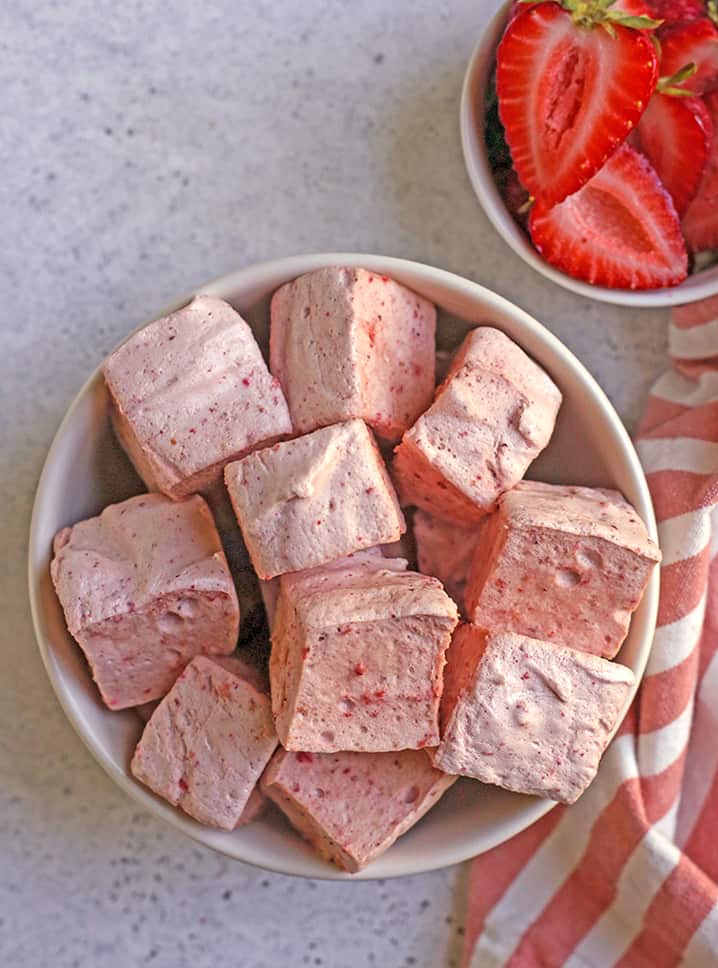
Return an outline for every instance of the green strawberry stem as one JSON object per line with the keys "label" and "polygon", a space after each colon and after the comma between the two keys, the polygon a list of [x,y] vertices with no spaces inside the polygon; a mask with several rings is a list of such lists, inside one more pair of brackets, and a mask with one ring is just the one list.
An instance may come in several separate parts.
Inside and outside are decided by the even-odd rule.
{"label": "green strawberry stem", "polygon": [[656,86],[657,92],[665,95],[677,97],[695,97],[694,92],[678,86],[696,73],[697,67],[694,62],[690,62],[683,67],[671,76],[660,78]]}
{"label": "green strawberry stem", "polygon": [[639,30],[651,30],[661,26],[663,20],[656,20],[646,16],[634,16],[619,10],[612,9],[617,0],[520,0],[521,3],[531,3],[558,2],[563,9],[570,13],[575,25],[586,30],[600,25],[611,35],[616,36],[612,28],[617,25]]}

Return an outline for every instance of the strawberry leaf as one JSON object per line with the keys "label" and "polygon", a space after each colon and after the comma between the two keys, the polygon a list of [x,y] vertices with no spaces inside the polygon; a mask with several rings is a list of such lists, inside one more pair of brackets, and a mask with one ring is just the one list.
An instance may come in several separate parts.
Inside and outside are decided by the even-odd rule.
{"label": "strawberry leaf", "polygon": [[634,29],[645,30],[651,30],[656,29],[663,24],[663,20],[657,20],[644,15],[634,16],[625,14],[620,11],[607,10],[606,15],[607,19],[616,24]]}
{"label": "strawberry leaf", "polygon": [[670,76],[660,78],[657,84],[656,89],[659,93],[671,96],[682,96],[689,97],[694,96],[694,92],[679,86],[696,73],[697,69],[696,63],[692,62],[685,65],[678,71]]}

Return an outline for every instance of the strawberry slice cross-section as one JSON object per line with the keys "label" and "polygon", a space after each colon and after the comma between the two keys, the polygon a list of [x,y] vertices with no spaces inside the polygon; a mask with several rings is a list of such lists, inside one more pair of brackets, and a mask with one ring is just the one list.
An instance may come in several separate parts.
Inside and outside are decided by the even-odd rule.
{"label": "strawberry slice cross-section", "polygon": [[685,213],[682,224],[683,230],[689,250],[693,253],[718,248],[718,91],[705,96],[704,101],[713,123],[714,134],[708,161],[698,192]]}
{"label": "strawberry slice cross-section", "polygon": [[578,190],[596,173],[637,124],[655,88],[658,74],[657,51],[647,32],[618,24],[579,25],[568,10],[551,1],[527,8],[509,23],[497,51],[497,89],[500,115],[518,176],[530,193],[548,205],[555,204]]}
{"label": "strawberry slice cross-section", "polygon": [[701,19],[668,24],[659,31],[661,50],[661,74],[666,75],[674,75],[687,65],[693,63],[696,67],[695,73],[684,81],[682,85],[686,90],[696,94],[702,94],[718,88],[718,28],[707,16]]}
{"label": "strawberry slice cross-section", "polygon": [[708,160],[713,133],[713,125],[708,109],[700,98],[675,96],[657,92],[652,98],[637,128],[641,150],[647,157],[672,198],[679,216],[683,215],[698,191]]}
{"label": "strawberry slice cross-section", "polygon": [[622,145],[592,180],[579,191],[554,208],[538,201],[532,209],[528,228],[535,247],[548,262],[572,276],[593,284],[626,289],[652,289],[679,284],[687,276],[687,254],[677,214],[671,198],[646,158],[628,145]]}

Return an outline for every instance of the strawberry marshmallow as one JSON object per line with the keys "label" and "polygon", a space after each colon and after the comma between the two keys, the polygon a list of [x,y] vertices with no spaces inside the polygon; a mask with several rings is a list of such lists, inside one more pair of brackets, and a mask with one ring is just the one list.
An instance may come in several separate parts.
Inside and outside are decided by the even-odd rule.
{"label": "strawberry marshmallow", "polygon": [[287,404],[278,381],[270,376],[250,327],[228,303],[214,297],[199,296],[182,309],[141,329],[110,355],[102,368],[112,401],[113,424],[119,439],[149,490],[159,490],[173,498],[208,489],[220,479],[224,464],[292,432]]}
{"label": "strawberry marshmallow", "polygon": [[174,806],[178,806],[201,823],[229,830],[254,818],[261,811],[262,801],[259,794],[252,797],[259,779],[277,744],[268,696],[212,659],[200,655],[189,664],[152,716],[139,741],[131,763],[131,770],[136,778]]}
{"label": "strawberry marshmallow", "polygon": [[662,555],[636,511],[617,491],[528,482],[524,482],[502,497],[498,509],[485,523],[468,578],[465,609],[472,623],[494,630],[513,631],[609,658],[615,656],[628,632],[631,613],[637,608],[652,572]]}
{"label": "strawberry marshmallow", "polygon": [[466,582],[473,556],[479,540],[480,526],[474,527],[458,524],[435,517],[418,508],[413,517],[413,531],[416,544],[419,572],[439,578],[447,592],[462,609],[463,607]]}
{"label": "strawberry marshmallow", "polygon": [[407,528],[392,484],[373,437],[363,421],[357,419],[318,430],[312,433],[257,452],[226,467],[225,479],[245,542],[258,575],[263,579],[320,565],[376,544],[395,541]]}
{"label": "strawberry marshmallow", "polygon": [[323,752],[346,750],[369,752],[420,748],[438,743],[438,712],[446,650],[458,619],[456,606],[436,579],[406,571],[407,561],[369,552],[324,568],[282,576],[275,618],[270,663],[272,706],[280,741],[286,749]]}
{"label": "strawberry marshmallow", "polygon": [[395,442],[430,403],[434,392],[434,348],[436,313],[431,303],[391,279],[362,269],[331,267],[313,271],[278,289],[271,304],[271,369],[284,388],[295,428],[302,433],[355,417],[362,417],[382,438]]}
{"label": "strawberry marshmallow", "polygon": [[228,671],[252,685],[256,690],[269,696],[270,692],[268,674],[266,669],[260,667],[257,662],[246,659],[236,653],[228,656],[214,656],[213,661]]}
{"label": "strawberry marshmallow", "polygon": [[263,792],[278,805],[298,832],[311,844],[320,855],[348,872],[355,873],[379,856],[428,812],[457,778],[443,773],[433,767],[425,750],[382,753],[341,752],[336,754],[293,753],[280,749],[274,756],[262,779]]}
{"label": "strawberry marshmallow", "polygon": [[[212,660],[234,674],[246,680],[264,694],[269,695],[269,688],[266,676],[259,669],[248,662],[235,656],[221,657],[214,656]],[[267,802],[258,785],[252,791],[245,807],[236,825],[237,828],[247,825],[257,819],[263,812],[266,807]],[[136,711],[145,725],[162,701],[158,699],[135,707]]]}
{"label": "strawberry marshmallow", "polygon": [[469,333],[459,349],[446,378],[437,390],[433,404],[405,434],[396,451],[394,471],[402,503],[415,505],[439,517],[465,523],[477,521],[494,507],[499,495],[511,488],[522,478],[530,464],[547,445],[552,434],[561,401],[561,393],[549,377],[519,346],[498,330],[490,327],[479,327]]}
{"label": "strawberry marshmallow", "polygon": [[204,500],[197,496],[176,503],[159,494],[144,494],[106,508],[101,515],[62,530],[55,538],[51,574],[69,629],[84,652],[103,699],[112,710],[138,706],[165,695],[187,663],[198,654],[230,654],[236,646],[239,622],[239,611],[235,588],[211,514]]}
{"label": "strawberry marshmallow", "polygon": [[572,804],[592,782],[610,736],[627,701],[634,679],[632,671],[621,664],[509,632],[489,633],[473,625],[463,625],[457,630],[449,652],[441,710],[441,743],[432,754],[434,765],[442,770],[467,776],[517,792],[546,797]]}
{"label": "strawberry marshmallow", "polygon": [[[213,656],[213,661],[234,674],[250,682],[257,690],[269,695],[269,683],[267,673],[255,664],[233,654],[226,656]],[[162,700],[156,699],[134,707],[143,723],[147,723]]]}

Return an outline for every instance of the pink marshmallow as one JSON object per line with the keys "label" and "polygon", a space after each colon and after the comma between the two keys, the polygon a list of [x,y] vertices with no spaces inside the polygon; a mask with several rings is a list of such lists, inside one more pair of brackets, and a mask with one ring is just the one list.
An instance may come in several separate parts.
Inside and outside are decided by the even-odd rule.
{"label": "pink marshmallow", "polygon": [[448,772],[464,775],[520,793],[544,796],[566,803],[575,802],[593,780],[610,735],[624,709],[634,678],[630,669],[618,663],[509,632],[489,633],[473,625],[463,625],[457,630],[449,653],[441,711],[442,739],[432,758],[436,767]]}
{"label": "pink marshmallow", "polygon": [[278,734],[285,749],[324,752],[347,750],[371,752],[420,748],[438,743],[438,712],[446,650],[457,621],[457,609],[436,579],[406,571],[406,561],[368,552],[324,568],[282,576],[273,632],[270,674],[273,711]]}
{"label": "pink marshmallow", "polygon": [[277,804],[300,834],[326,859],[349,872],[357,872],[388,849],[398,838],[419,821],[457,779],[434,769],[425,750],[384,753],[341,752],[334,754],[291,753],[280,749],[274,756],[262,779],[263,792]]}
{"label": "pink marshmallow", "polygon": [[302,433],[356,417],[362,418],[383,438],[395,442],[430,403],[434,392],[434,346],[436,311],[431,303],[387,277],[359,269],[332,267],[313,271],[280,288],[274,295],[271,308],[271,369],[284,388],[295,428]]}
{"label": "pink marshmallow", "polygon": [[393,487],[372,435],[362,420],[351,420],[257,452],[227,467],[225,473],[226,482],[245,542],[259,577],[266,580],[280,574],[314,567],[374,545],[395,540],[407,529]]}
{"label": "pink marshmallow", "polygon": [[130,763],[133,775],[157,794],[204,824],[230,830],[254,818],[261,811],[261,797],[252,795],[263,771],[278,743],[272,722],[269,698],[244,679],[232,673],[210,658],[199,656],[190,663],[149,720]]}
{"label": "pink marshmallow", "polygon": [[51,575],[70,630],[84,652],[103,699],[112,710],[141,705],[165,695],[189,660],[199,654],[228,654],[235,648],[239,624],[239,609],[235,589],[211,514],[202,498],[195,496],[179,503],[157,494],[144,494],[104,509],[101,515],[62,530],[55,538]]}
{"label": "pink marshmallow", "polygon": [[476,521],[493,508],[499,496],[519,482],[532,462],[550,441],[562,395],[549,377],[520,347],[499,331],[490,327],[481,327],[470,331],[459,349],[448,375],[437,391],[434,402],[405,435],[396,450],[394,471],[401,499],[405,504],[414,504],[439,517],[467,523]]}
{"label": "pink marshmallow", "polygon": [[612,659],[627,635],[631,614],[638,606],[654,568],[662,556],[634,508],[616,491],[524,482],[502,497],[499,508],[485,523],[469,575],[466,594],[466,613],[473,623],[494,630],[513,631]]}
{"label": "pink marshmallow", "polygon": [[256,690],[269,696],[270,692],[268,673],[265,669],[260,667],[256,662],[235,653],[228,656],[213,656],[213,661],[236,676],[243,679],[253,686]]}
{"label": "pink marshmallow", "polygon": [[149,490],[159,490],[174,498],[209,489],[220,479],[223,466],[256,448],[292,433],[287,404],[278,381],[271,377],[249,326],[229,304],[215,297],[199,296],[182,309],[136,332],[106,360],[103,370],[112,401],[113,422],[119,439]]}

